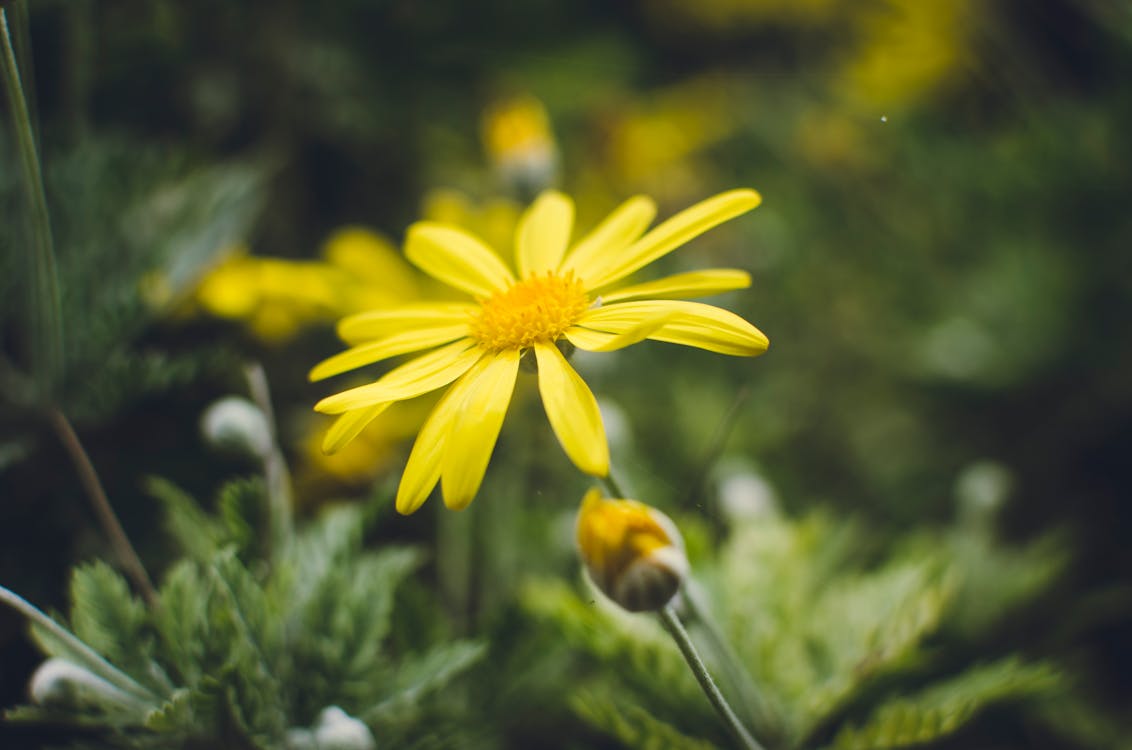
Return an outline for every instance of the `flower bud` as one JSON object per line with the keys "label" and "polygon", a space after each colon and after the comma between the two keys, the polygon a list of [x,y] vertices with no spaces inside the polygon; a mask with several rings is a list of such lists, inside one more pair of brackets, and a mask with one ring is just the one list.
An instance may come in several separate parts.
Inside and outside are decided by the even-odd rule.
{"label": "flower bud", "polygon": [[634,612],[658,610],[668,603],[677,592],[688,570],[682,537],[672,520],[657,510],[635,500],[603,498],[599,490],[593,488],[584,497],[577,521],[577,542],[580,554],[591,579],[603,593],[626,610]]}
{"label": "flower bud", "polygon": [[321,711],[314,726],[310,728],[291,728],[286,732],[285,746],[287,750],[374,750],[376,743],[368,726],[360,720],[351,716],[337,706],[328,706]]}
{"label": "flower bud", "polygon": [[65,659],[55,657],[44,662],[37,668],[30,681],[28,691],[33,702],[48,709],[77,710],[101,707],[137,707],[137,700],[117,687],[86,669]]}
{"label": "flower bud", "polygon": [[271,451],[271,438],[270,429],[265,415],[255,404],[241,397],[229,396],[218,400],[208,407],[201,418],[201,431],[208,443],[220,450],[262,458]]}

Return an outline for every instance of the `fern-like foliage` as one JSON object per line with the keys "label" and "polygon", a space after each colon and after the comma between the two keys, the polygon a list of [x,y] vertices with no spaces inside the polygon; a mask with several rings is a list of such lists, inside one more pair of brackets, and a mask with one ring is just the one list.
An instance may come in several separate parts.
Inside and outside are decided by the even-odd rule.
{"label": "fern-like foliage", "polygon": [[[458,640],[437,643],[421,652],[400,652],[390,645],[390,628],[397,616],[396,593],[422,561],[416,549],[393,547],[373,551],[363,548],[363,515],[356,506],[330,510],[269,560],[251,554],[245,542],[250,520],[238,510],[252,506],[262,487],[255,481],[239,480],[221,490],[217,515],[203,513],[192,498],[166,481],[151,479],[150,490],[166,504],[169,530],[187,554],[164,575],[156,605],[149,608],[132,596],[123,577],[102,562],[77,568],[72,577],[69,629],[137,686],[124,702],[119,685],[89,692],[94,700],[51,702],[9,716],[82,722],[113,731],[106,742],[117,747],[281,747],[291,735],[314,725],[329,706],[365,721],[375,736],[422,733],[420,723],[445,716],[436,696],[483,655],[481,644]],[[73,662],[73,647],[40,627],[39,641],[46,654]]]}
{"label": "fern-like foliage", "polygon": [[[261,208],[267,169],[260,163],[235,163],[194,170],[186,160],[164,149],[149,148],[121,140],[89,140],[69,152],[52,155],[44,169],[57,260],[64,361],[57,403],[74,421],[96,421],[109,417],[138,396],[189,382],[203,372],[229,364],[220,351],[174,352],[145,342],[146,329],[224,252],[246,237]],[[20,371],[29,343],[25,317],[32,286],[26,283],[24,232],[16,231],[0,260],[4,304],[0,304],[0,326],[14,334],[11,373],[24,381],[38,376]],[[5,226],[23,229],[14,174],[0,177],[0,214]],[[2,400],[20,408],[18,390],[8,388]]]}
{"label": "fern-like foliage", "polygon": [[[692,635],[740,716],[770,748],[899,748],[933,742],[959,731],[982,711],[997,706],[1032,706],[1068,692],[1069,684],[1055,667],[1009,654],[989,654],[987,663],[964,668],[967,652],[949,662],[946,633],[969,633],[1031,601],[1057,574],[1046,542],[1031,549],[1014,550],[965,539],[962,531],[949,531],[878,558],[860,527],[818,512],[797,521],[770,518],[736,528],[716,557],[700,568],[705,587],[684,592],[703,603],[684,612]],[[677,650],[649,617],[626,615],[561,583],[546,582],[526,588],[521,601],[528,614],[555,627],[570,644],[588,656],[589,677],[578,682],[570,703],[580,718],[628,747],[700,747],[702,743],[728,744],[709,705],[692,680]],[[971,596],[986,597],[973,617]],[[609,674],[615,674],[619,690],[608,689]],[[1034,549],[1047,553],[1039,562]]]}
{"label": "fern-like foliage", "polygon": [[831,747],[837,750],[883,750],[912,747],[932,742],[954,732],[985,707],[998,702],[1045,696],[1060,687],[1061,675],[1046,664],[1026,664],[1012,656],[989,664],[976,666],[910,695],[897,696],[879,705],[863,725],[847,724],[839,731]]}

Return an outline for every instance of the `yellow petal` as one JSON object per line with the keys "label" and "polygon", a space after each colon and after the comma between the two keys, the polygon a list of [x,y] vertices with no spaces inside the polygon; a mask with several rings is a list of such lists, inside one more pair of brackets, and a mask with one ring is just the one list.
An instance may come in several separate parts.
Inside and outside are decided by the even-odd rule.
{"label": "yellow petal", "polygon": [[324,437],[322,445],[323,452],[327,454],[334,454],[355,438],[369,423],[386,409],[391,403],[386,402],[346,412],[337,418]]}
{"label": "yellow petal", "polygon": [[595,398],[585,382],[569,364],[555,345],[535,344],[539,389],[548,419],[557,438],[570,459],[582,472],[597,476],[607,476],[609,472],[609,451],[601,415]]}
{"label": "yellow petal", "polygon": [[521,217],[516,232],[516,259],[520,277],[525,278],[533,274],[557,270],[570,239],[574,215],[574,204],[570,198],[557,191],[544,191]]}
{"label": "yellow petal", "polygon": [[578,323],[582,327],[609,333],[624,333],[641,324],[668,315],[672,316],[661,327],[648,335],[649,339],[691,346],[725,354],[740,356],[755,356],[765,352],[769,344],[767,337],[760,331],[741,317],[717,307],[697,302],[672,300],[619,303],[588,311]]}
{"label": "yellow petal", "polygon": [[392,370],[373,383],[357,387],[323,399],[314,406],[316,411],[335,414],[384,402],[404,400],[439,388],[451,382],[471,368],[484,353],[470,340],[464,339],[416,358]]}
{"label": "yellow petal", "polygon": [[580,326],[573,326],[565,331],[566,338],[577,347],[586,351],[603,352],[615,351],[643,341],[668,323],[674,317],[673,313],[669,312],[645,319],[620,333],[611,333],[584,328]]}
{"label": "yellow petal", "polygon": [[363,227],[353,226],[337,230],[327,240],[323,249],[323,255],[330,264],[341,269],[366,285],[379,289],[384,298],[394,300],[412,299],[418,292],[418,276],[399,251],[389,240]]}
{"label": "yellow petal", "polygon": [[751,282],[750,276],[747,272],[735,269],[705,269],[691,272],[673,275],[653,281],[621,288],[601,295],[602,303],[607,303],[640,299],[685,299],[706,296],[749,287]]}
{"label": "yellow petal", "polygon": [[419,222],[410,227],[406,241],[405,252],[410,261],[433,277],[477,297],[486,297],[511,285],[516,280],[511,272],[491,249],[476,237],[453,226],[427,222]]}
{"label": "yellow petal", "polygon": [[520,358],[518,350],[510,350],[489,356],[489,362],[469,385],[467,393],[451,419],[452,428],[445,441],[441,485],[445,505],[454,510],[462,510],[472,501],[481,483],[496,442],[514,387]]}
{"label": "yellow petal", "polygon": [[398,489],[395,506],[398,512],[405,515],[415,512],[428,498],[440,477],[446,437],[451,430],[453,416],[463,401],[469,385],[474,382],[485,366],[491,362],[491,358],[483,358],[450,388],[436,405],[422,426],[415,441],[403,473]]}
{"label": "yellow petal", "polygon": [[409,331],[390,336],[357,346],[333,356],[316,365],[309,373],[309,379],[313,382],[391,357],[422,350],[441,345],[469,335],[469,327],[466,322],[457,325]]}
{"label": "yellow petal", "polygon": [[352,345],[409,331],[467,322],[480,308],[475,303],[427,303],[367,311],[349,316],[341,320],[337,327],[338,335],[347,343]]}
{"label": "yellow petal", "polygon": [[652,199],[645,196],[635,196],[621,205],[600,224],[574,246],[562,265],[561,271],[573,271],[576,276],[587,283],[587,288],[596,288],[587,282],[592,272],[591,267],[599,263],[599,259],[605,259],[602,263],[615,263],[623,250],[638,239],[655,217],[656,206]]}
{"label": "yellow petal", "polygon": [[755,190],[741,189],[726,192],[703,201],[683,211],[660,224],[623,251],[612,254],[606,253],[594,258],[586,268],[580,269],[580,273],[590,289],[600,288],[628,275],[721,223],[755,208],[762,200]]}

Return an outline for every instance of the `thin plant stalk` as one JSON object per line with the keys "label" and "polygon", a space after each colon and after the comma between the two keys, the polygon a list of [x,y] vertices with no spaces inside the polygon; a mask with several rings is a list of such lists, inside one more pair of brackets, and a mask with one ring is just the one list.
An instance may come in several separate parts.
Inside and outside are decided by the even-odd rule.
{"label": "thin plant stalk", "polygon": [[628,498],[612,474],[611,473],[604,477],[599,477],[599,480],[603,485],[610,497],[615,498],[624,499]]}
{"label": "thin plant stalk", "polygon": [[694,580],[687,580],[683,589],[681,600],[688,616],[695,622],[699,623],[708,640],[707,647],[715,652],[715,660],[722,670],[733,691],[733,695],[737,695],[744,709],[744,718],[754,726],[764,730],[774,726],[774,718],[765,698],[756,686],[704,601],[701,589]]}
{"label": "thin plant stalk", "polygon": [[269,507],[269,523],[272,554],[278,555],[289,547],[293,534],[293,496],[288,468],[277,441],[277,431],[267,378],[263,367],[258,362],[245,365],[245,375],[252,398],[264,416],[269,434],[269,447],[262,457]]}
{"label": "thin plant stalk", "polygon": [[41,401],[48,404],[60,378],[63,356],[63,333],[61,319],[61,299],[50,218],[34,132],[8,23],[6,10],[0,6],[0,67],[8,100],[25,189],[29,204],[29,219],[33,252],[30,265],[30,280],[29,317],[31,324],[31,371],[37,378]]}
{"label": "thin plant stalk", "polygon": [[111,664],[84,642],[33,605],[7,588],[0,586],[0,601],[19,612],[30,621],[47,632],[67,649],[72,660],[112,685],[140,701],[143,708],[152,708],[161,703],[161,699],[151,691]]}
{"label": "thin plant stalk", "polygon": [[116,553],[124,570],[151,608],[157,601],[156,591],[140,559],[125,532],[109,501],[91,460],[67,417],[56,408],[48,411],[48,419],[71,459],[98,518]]}
{"label": "thin plant stalk", "polygon": [[738,746],[744,750],[764,750],[741,722],[714,681],[697,651],[687,631],[679,619],[673,606],[669,602],[658,613],[661,624],[675,642],[705,694],[730,731]]}

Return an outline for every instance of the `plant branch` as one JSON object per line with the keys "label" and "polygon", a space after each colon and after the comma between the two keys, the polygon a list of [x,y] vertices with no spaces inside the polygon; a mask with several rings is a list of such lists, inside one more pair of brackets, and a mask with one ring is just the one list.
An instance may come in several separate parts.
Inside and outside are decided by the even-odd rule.
{"label": "plant branch", "polygon": [[157,601],[156,591],[141,561],[123,529],[109,501],[91,460],[67,417],[58,408],[52,408],[48,413],[49,420],[72,461],[99,521],[118,557],[121,565],[147,603],[152,607]]}
{"label": "plant branch", "polygon": [[258,362],[246,364],[244,370],[251,397],[264,416],[268,429],[269,447],[262,459],[269,504],[269,520],[272,555],[277,555],[288,547],[293,533],[293,498],[288,469],[277,440],[277,428],[271,401],[269,386],[264,369]]}
{"label": "plant branch", "polygon": [[743,725],[718,688],[699,655],[687,632],[670,603],[664,606],[658,613],[661,624],[675,642],[707,697],[730,731],[740,748],[744,750],[764,750]]}
{"label": "plant branch", "polygon": [[15,609],[36,625],[48,632],[68,649],[69,655],[81,666],[128,694],[142,701],[144,707],[151,708],[161,703],[161,699],[128,675],[112,665],[84,642],[33,605],[7,588],[0,586],[0,601]]}
{"label": "plant branch", "polygon": [[610,497],[614,498],[625,499],[628,497],[621,488],[611,473],[606,476],[597,478],[603,485]]}

